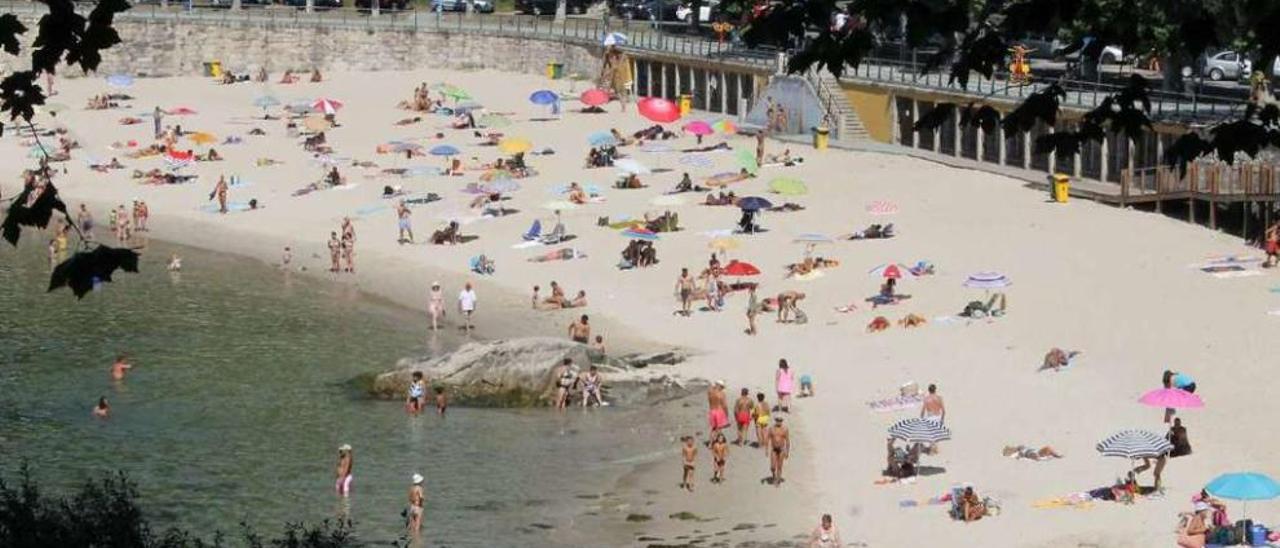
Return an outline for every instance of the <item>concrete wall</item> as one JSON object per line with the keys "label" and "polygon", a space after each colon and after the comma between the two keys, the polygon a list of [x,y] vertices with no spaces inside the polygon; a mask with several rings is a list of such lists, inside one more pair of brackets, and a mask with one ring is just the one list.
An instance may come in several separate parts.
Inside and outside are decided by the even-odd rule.
{"label": "concrete wall", "polygon": [[893,119],[891,109],[892,94],[884,90],[865,89],[851,86],[844,86],[844,92],[870,137],[879,142],[890,143],[893,139]]}
{"label": "concrete wall", "polygon": [[[105,51],[99,74],[122,72],[145,76],[199,75],[207,61],[218,60],[232,70],[242,72],[264,66],[274,74],[286,69],[309,70],[314,67],[329,71],[411,70],[429,68],[466,69],[487,69],[521,73],[542,73],[549,61],[564,62],[566,74],[579,73],[591,79],[599,72],[600,48],[527,38],[486,36],[448,31],[414,32],[410,30],[388,29],[305,27],[277,23],[194,24],[169,20],[123,20],[115,23],[124,43]],[[17,58],[0,54],[5,69],[21,69],[28,64],[29,57]],[[35,32],[36,20],[24,16],[24,23]]]}

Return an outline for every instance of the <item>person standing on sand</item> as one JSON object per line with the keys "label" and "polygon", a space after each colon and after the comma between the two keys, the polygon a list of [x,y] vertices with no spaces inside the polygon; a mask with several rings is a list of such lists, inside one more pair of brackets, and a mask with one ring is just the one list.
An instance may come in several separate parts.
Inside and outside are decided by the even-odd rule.
{"label": "person standing on sand", "polygon": [[930,384],[927,388],[927,394],[923,401],[920,418],[932,420],[940,424],[945,424],[946,412],[942,397],[937,394],[937,388],[935,384]]}
{"label": "person standing on sand", "polygon": [[153,111],[153,120],[154,138],[157,140],[161,139],[163,135],[162,126],[163,116],[163,112],[157,105]]}
{"label": "person standing on sand", "polygon": [[683,444],[681,449],[682,459],[682,482],[679,487],[690,492],[693,492],[693,479],[697,453],[697,449],[692,436],[684,436],[682,439]]}
{"label": "person standing on sand", "polygon": [[1266,228],[1264,235],[1264,250],[1266,254],[1266,259],[1262,266],[1268,268],[1277,266],[1277,262],[1280,261],[1280,221]]}
{"label": "person standing on sand", "polygon": [[723,432],[717,432],[714,437],[710,447],[713,460],[713,476],[711,480],[712,483],[722,483],[724,479],[724,473],[727,460],[728,444]]}
{"label": "person standing on sand", "polygon": [[753,416],[756,426],[756,447],[765,447],[766,431],[771,421],[770,407],[767,403],[765,394],[762,391],[756,394],[756,403],[753,412]]}
{"label": "person standing on sand", "polygon": [[789,429],[783,425],[783,418],[775,415],[773,427],[769,428],[766,436],[768,453],[770,460],[771,475],[770,482],[778,488],[783,480],[782,474],[784,461],[789,457],[790,446]]}
{"label": "person standing on sand", "polygon": [[794,390],[794,376],[790,369],[786,359],[780,359],[775,376],[775,387],[778,398],[778,403],[774,411],[781,410],[781,412],[789,413],[789,409],[790,397]]}
{"label": "person standing on sand", "polygon": [[413,536],[417,537],[420,531],[423,519],[425,500],[425,491],[423,487],[424,477],[416,473],[412,477],[412,482],[408,496],[409,501],[408,518],[408,529]]}
{"label": "person standing on sand", "polygon": [[750,392],[748,388],[743,388],[740,393],[740,397],[735,401],[734,410],[734,416],[737,428],[737,437],[734,443],[735,445],[742,446],[745,442],[747,430],[752,421],[752,412],[754,405],[750,397]]}
{"label": "person standing on sand", "polygon": [[812,533],[809,540],[808,548],[838,548],[844,546],[838,530],[834,525],[831,514],[823,514],[821,518],[821,523]]}
{"label": "person standing on sand", "polygon": [[431,320],[431,329],[434,331],[439,329],[439,320],[444,317],[445,313],[444,296],[439,282],[437,281],[432,283],[429,296],[428,310]]}
{"label": "person standing on sand", "polygon": [[353,470],[353,458],[352,447],[347,444],[343,444],[338,449],[338,458],[335,473],[335,489],[338,495],[344,497],[349,496]]}
{"label": "person standing on sand", "polygon": [[104,419],[109,417],[110,413],[110,407],[105,396],[102,396],[97,404],[92,411],[92,415],[95,417]]}
{"label": "person standing on sand", "polygon": [[461,328],[466,331],[473,329],[472,321],[472,317],[476,309],[478,298],[470,282],[466,282],[463,290],[459,293],[458,301],[459,309],[464,320],[464,326]]}
{"label": "person standing on sand", "polygon": [[568,327],[568,335],[570,339],[577,343],[584,344],[589,344],[590,340],[591,332],[588,315],[583,314],[578,320],[571,323]]}
{"label": "person standing on sand", "polygon": [[398,243],[402,244],[407,243],[413,244],[414,239],[410,219],[411,211],[407,206],[404,200],[400,200],[396,208],[396,212],[398,219]]}
{"label": "person standing on sand", "polygon": [[761,308],[756,293],[756,288],[754,284],[748,287],[748,301],[746,313],[748,324],[746,332],[749,336],[757,334],[756,319],[761,311]]}
{"label": "person standing on sand", "polygon": [[94,238],[93,232],[94,224],[92,215],[87,209],[86,204],[80,204],[76,217],[76,221],[80,228],[86,240],[92,241]]}
{"label": "person standing on sand", "polygon": [[764,161],[765,147],[766,131],[763,130],[756,133],[756,161],[757,167],[761,167]]}
{"label": "person standing on sand", "polygon": [[227,200],[227,195],[229,186],[224,176],[220,176],[210,196],[210,199],[217,199],[219,206],[219,213],[224,214],[228,213]]}
{"label": "person standing on sand", "polygon": [[707,395],[709,409],[708,414],[709,430],[714,433],[729,426],[728,409],[724,391],[725,383],[723,380],[717,380],[712,386],[708,388]]}
{"label": "person standing on sand", "polygon": [[331,260],[331,265],[330,272],[336,273],[340,271],[340,253],[342,244],[338,237],[337,232],[331,232],[331,238],[328,243],[328,247]]}
{"label": "person standing on sand", "polygon": [[678,313],[686,317],[691,316],[691,309],[692,297],[694,286],[694,281],[687,268],[682,268],[680,276],[676,283],[676,290],[681,301],[681,309]]}
{"label": "person standing on sand", "polygon": [[119,354],[116,358],[112,365],[111,371],[112,379],[115,381],[120,381],[124,380],[127,371],[132,369],[132,365],[125,354]]}

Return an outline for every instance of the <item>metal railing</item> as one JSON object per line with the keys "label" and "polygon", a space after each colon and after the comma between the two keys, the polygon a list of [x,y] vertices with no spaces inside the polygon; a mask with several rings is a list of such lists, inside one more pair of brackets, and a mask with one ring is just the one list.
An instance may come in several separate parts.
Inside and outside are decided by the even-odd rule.
{"label": "metal railing", "polygon": [[830,129],[834,138],[839,139],[847,137],[843,134],[846,126],[845,113],[838,109],[839,101],[836,94],[844,92],[831,90],[826,81],[818,71],[811,68],[804,73],[805,78],[813,89],[819,101],[823,108],[826,120],[822,123]]}

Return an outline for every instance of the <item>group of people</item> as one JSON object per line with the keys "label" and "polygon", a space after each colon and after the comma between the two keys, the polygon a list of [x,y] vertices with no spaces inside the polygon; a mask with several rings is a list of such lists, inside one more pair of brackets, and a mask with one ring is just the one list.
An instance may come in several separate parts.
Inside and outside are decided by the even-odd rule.
{"label": "group of people", "polygon": [[585,165],[586,168],[593,168],[608,167],[612,166],[616,155],[617,151],[615,146],[597,148],[593,147],[589,150]]}
{"label": "group of people", "polygon": [[87,101],[86,108],[88,110],[105,110],[119,107],[119,103],[117,101],[117,96],[110,94],[101,94],[90,97]]}
{"label": "group of people", "polygon": [[354,227],[350,217],[344,217],[339,231],[333,231],[328,243],[328,247],[331,263],[330,272],[344,272],[355,273],[354,254],[354,244],[356,237]]}
{"label": "group of people", "polygon": [[585,290],[579,290],[573,298],[569,298],[563,288],[555,281],[550,281],[551,294],[544,298],[540,296],[541,287],[537,285],[534,286],[531,300],[533,308],[539,310],[551,310],[586,307],[588,303]]}
{"label": "group of people", "polygon": [[559,410],[565,410],[571,403],[575,393],[580,395],[579,403],[582,407],[606,405],[603,399],[603,379],[596,365],[590,365],[584,372],[576,372],[573,360],[569,358],[564,358],[561,363],[552,370],[552,378],[554,382],[555,393],[554,407]]}
{"label": "group of people", "polygon": [[656,253],[656,249],[652,241],[644,240],[630,240],[621,253],[622,258],[619,267],[623,269],[639,268],[651,266],[658,263],[658,259]]}

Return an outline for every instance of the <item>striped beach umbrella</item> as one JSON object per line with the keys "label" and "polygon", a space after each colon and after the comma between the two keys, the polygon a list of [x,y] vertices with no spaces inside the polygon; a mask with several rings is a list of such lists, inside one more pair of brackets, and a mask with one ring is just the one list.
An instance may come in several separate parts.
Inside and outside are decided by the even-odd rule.
{"label": "striped beach umbrella", "polygon": [[330,115],[334,114],[345,105],[341,102],[333,99],[325,98],[319,98],[312,102],[310,106],[314,110]]}
{"label": "striped beach umbrella", "polygon": [[1166,454],[1173,449],[1172,445],[1164,436],[1148,431],[1136,430],[1123,430],[1112,435],[1097,444],[1096,450],[1104,456],[1119,457],[1131,459],[1146,458],[1153,458]]}
{"label": "striped beach umbrella", "polygon": [[892,215],[898,213],[899,207],[895,204],[891,202],[883,200],[877,200],[868,204],[865,209],[868,214],[876,216]]}
{"label": "striped beach umbrella", "polygon": [[951,439],[951,432],[937,420],[916,417],[902,420],[889,427],[888,434],[893,438],[909,443],[935,443]]}

